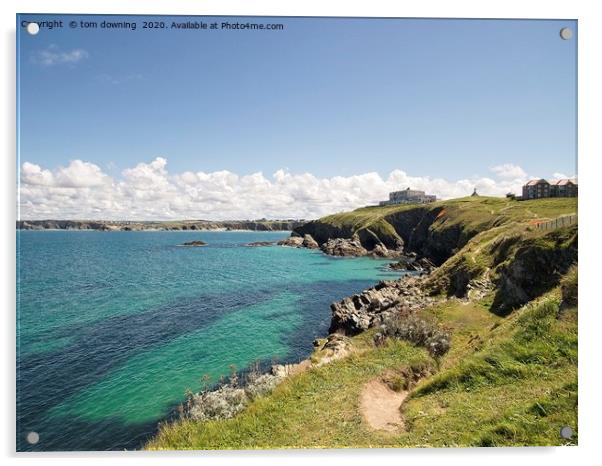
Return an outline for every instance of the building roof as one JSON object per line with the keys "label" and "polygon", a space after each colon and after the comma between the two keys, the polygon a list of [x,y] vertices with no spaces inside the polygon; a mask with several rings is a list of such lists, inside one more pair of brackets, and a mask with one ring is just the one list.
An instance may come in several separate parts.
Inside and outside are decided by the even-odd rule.
{"label": "building roof", "polygon": [[565,186],[571,184],[577,185],[577,182],[571,179],[561,179],[557,180],[553,180],[551,183],[551,184],[559,186]]}
{"label": "building roof", "polygon": [[533,186],[538,184],[545,183],[550,184],[544,179],[533,179],[535,180],[531,180],[526,183],[526,186]]}

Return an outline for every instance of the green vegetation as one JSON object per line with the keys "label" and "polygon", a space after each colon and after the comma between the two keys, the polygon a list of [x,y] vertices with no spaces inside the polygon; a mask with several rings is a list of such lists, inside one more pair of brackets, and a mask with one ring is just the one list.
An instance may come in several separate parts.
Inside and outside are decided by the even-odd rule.
{"label": "green vegetation", "polygon": [[406,343],[392,340],[378,349],[372,345],[372,331],[353,338],[355,349],[353,354],[345,358],[291,377],[278,386],[271,395],[256,400],[242,413],[234,419],[201,423],[186,420],[172,425],[164,425],[159,434],[147,447],[153,449],[239,449],[305,447],[361,446],[392,444],[386,435],[371,432],[364,422],[358,410],[358,401],[361,389],[365,383],[389,369],[397,367],[405,361],[420,359],[429,360],[427,353]]}
{"label": "green vegetation", "polygon": [[556,289],[548,295],[523,307],[510,317],[503,319],[488,311],[487,302],[466,304],[454,299],[423,312],[446,323],[452,334],[452,349],[439,363],[440,371],[419,383],[402,406],[406,429],[398,433],[374,431],[365,423],[358,409],[359,397],[363,385],[378,376],[387,375],[391,386],[398,389],[407,388],[407,367],[432,367],[434,362],[424,350],[394,339],[388,339],[382,347],[372,345],[373,330],[352,338],[355,350],[351,356],[289,378],[270,395],[256,400],[242,413],[234,419],[201,423],[187,420],[163,425],[158,436],[146,446],[151,449],[238,449],[304,447],[358,447],[555,445],[576,443],[577,439],[561,440],[559,429],[566,424],[577,429],[577,313],[575,307],[558,318],[560,291]]}
{"label": "green vegetation", "polygon": [[[380,337],[376,328],[351,338],[351,355],[287,378],[270,395],[255,399],[247,409],[233,419],[204,422],[185,420],[161,426],[159,434],[146,447],[150,449],[215,449],[458,446],[576,445],[577,441],[577,226],[542,232],[530,225],[533,219],[553,218],[576,211],[576,199],[550,199],[524,202],[480,197],[438,202],[432,205],[372,207],[322,218],[313,228],[331,227],[345,232],[368,228],[379,236],[390,227],[404,240],[436,253],[449,252],[448,259],[426,279],[425,286],[438,300],[416,314],[412,332],[402,325],[398,333],[411,341]],[[360,413],[360,394],[365,384],[378,377],[394,390],[409,392],[400,409],[406,427],[394,432],[372,430]],[[445,336],[449,349],[429,353],[422,345],[436,333]],[[575,433],[574,439],[562,439],[559,433],[562,426],[570,426]]]}
{"label": "green vegetation", "polygon": [[[444,408],[445,415],[434,416],[441,421],[440,430],[430,441],[451,442],[456,431],[459,444],[480,446],[505,445],[556,445],[566,443],[559,436],[559,429],[565,425],[577,427],[577,312],[575,308],[559,317],[559,294],[557,289],[544,297],[527,305],[512,316],[481,335],[472,347],[477,351],[467,350],[448,367],[422,383],[412,394],[412,398],[405,407],[406,420],[416,435],[425,435],[425,429],[432,429],[422,421]],[[456,430],[462,422],[468,428],[463,432]]]}
{"label": "green vegetation", "polygon": [[[320,221],[339,227],[351,226],[355,229],[365,228],[382,219],[387,220],[400,213],[418,209],[429,211],[445,209],[446,213],[439,218],[446,217],[448,222],[455,224],[460,224],[467,228],[478,226],[484,223],[489,223],[493,226],[512,221],[526,221],[546,219],[552,219],[560,215],[575,213],[577,209],[577,198],[552,198],[523,201],[519,201],[503,198],[478,196],[480,197],[468,197],[442,201],[424,205],[411,205],[375,206],[360,208],[353,211],[323,217]],[[440,226],[444,225],[442,220]]]}
{"label": "green vegetation", "polygon": [[[429,277],[427,285],[434,294],[439,293],[449,296],[463,297],[467,295],[469,283],[477,279],[481,279],[495,286],[496,292],[493,298],[492,311],[504,314],[540,295],[558,284],[561,278],[577,260],[577,225],[549,231],[541,231],[519,223],[509,223],[477,234]],[[573,279],[576,287],[576,266]]]}
{"label": "green vegetation", "polygon": [[439,266],[460,249],[472,238],[477,235],[499,227],[506,228],[520,226],[524,227],[537,222],[553,219],[563,215],[577,212],[577,198],[554,198],[525,201],[519,201],[503,198],[485,197],[480,196],[441,201],[430,204],[416,205],[402,205],[360,208],[353,211],[331,215],[295,228],[300,235],[310,234],[321,244],[330,238],[343,237],[350,238],[356,233],[366,249],[372,249],[375,243],[381,242],[388,248],[396,249],[397,245],[405,244],[405,251],[413,251],[432,260]]}

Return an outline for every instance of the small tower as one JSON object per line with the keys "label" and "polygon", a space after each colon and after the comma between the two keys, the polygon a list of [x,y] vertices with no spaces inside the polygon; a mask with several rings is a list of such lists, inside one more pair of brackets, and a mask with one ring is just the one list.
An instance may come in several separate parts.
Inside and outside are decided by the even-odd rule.
{"label": "small tower", "polygon": [[472,194],[471,193],[471,197],[475,197],[479,196],[477,192],[476,187],[475,187]]}

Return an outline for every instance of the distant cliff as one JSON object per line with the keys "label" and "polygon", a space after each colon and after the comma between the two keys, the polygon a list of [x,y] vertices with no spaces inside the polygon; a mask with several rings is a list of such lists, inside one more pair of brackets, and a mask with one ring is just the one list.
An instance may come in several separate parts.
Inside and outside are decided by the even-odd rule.
{"label": "distant cliff", "polygon": [[261,220],[253,221],[249,220],[237,221],[209,221],[205,220],[175,221],[98,221],[74,220],[23,220],[16,222],[16,228],[24,230],[87,230],[110,231],[169,231],[228,230],[273,231],[290,231],[303,225],[303,221],[291,220]]}

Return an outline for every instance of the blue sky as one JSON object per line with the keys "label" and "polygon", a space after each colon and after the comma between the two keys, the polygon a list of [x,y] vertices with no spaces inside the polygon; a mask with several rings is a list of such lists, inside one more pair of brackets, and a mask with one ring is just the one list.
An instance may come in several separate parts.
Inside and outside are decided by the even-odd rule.
{"label": "blue sky", "polygon": [[[124,170],[165,157],[169,173],[227,171],[243,176],[262,171],[267,177],[281,169],[293,174],[310,173],[319,179],[376,172],[384,179],[396,169],[412,176],[455,180],[492,176],[491,168],[507,164],[520,166],[525,175],[551,177],[553,173],[576,174],[576,21],[522,20],[446,20],[251,18],[237,20],[284,24],[284,31],[207,31],[141,30],[142,20],[186,21],[223,22],[223,18],[137,17],[138,30],[43,29],[34,37],[19,28],[20,160],[53,171],[78,159],[95,165],[114,180],[121,180]],[[79,21],[83,17],[22,15],[21,19]],[[575,31],[572,41],[559,38],[559,30],[568,25]],[[132,20],[127,17],[87,17],[94,20]]]}

